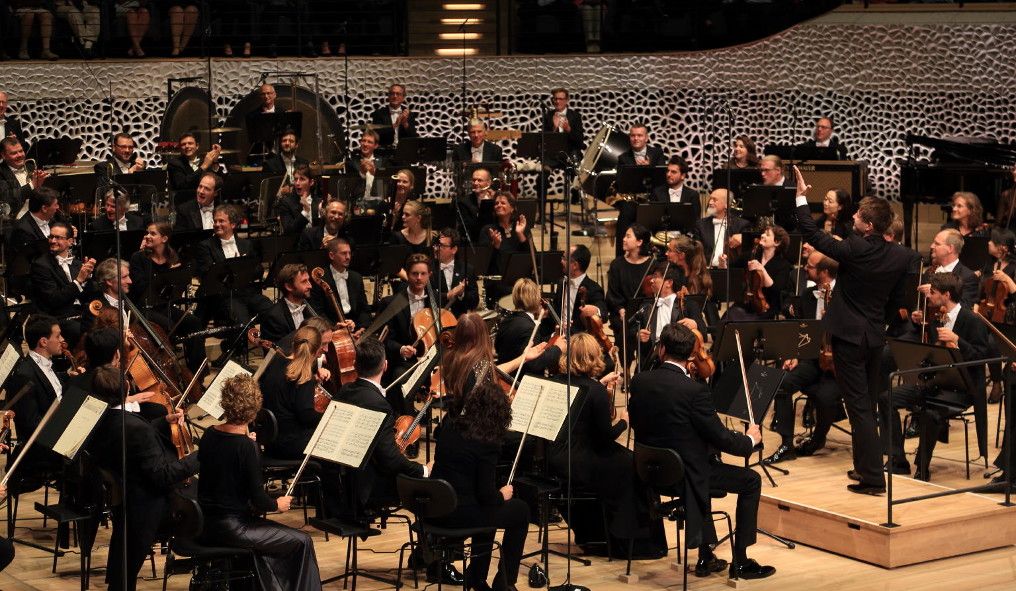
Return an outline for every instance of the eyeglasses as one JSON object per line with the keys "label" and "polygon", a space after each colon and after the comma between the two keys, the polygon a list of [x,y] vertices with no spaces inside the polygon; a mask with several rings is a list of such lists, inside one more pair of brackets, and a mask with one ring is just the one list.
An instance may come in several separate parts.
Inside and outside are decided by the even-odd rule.
{"label": "eyeglasses", "polygon": [[831,129],[831,126],[829,125],[816,125],[816,128],[821,129]]}
{"label": "eyeglasses", "polygon": [[774,168],[760,168],[760,172],[764,173],[769,172],[774,172],[778,169]]}
{"label": "eyeglasses", "polygon": [[49,237],[50,240],[56,239],[57,240],[68,240],[71,239],[67,236],[64,236],[52,235],[52,233]]}
{"label": "eyeglasses", "polygon": [[441,243],[437,243],[433,246],[436,248],[449,248],[449,249],[454,247],[454,245]]}

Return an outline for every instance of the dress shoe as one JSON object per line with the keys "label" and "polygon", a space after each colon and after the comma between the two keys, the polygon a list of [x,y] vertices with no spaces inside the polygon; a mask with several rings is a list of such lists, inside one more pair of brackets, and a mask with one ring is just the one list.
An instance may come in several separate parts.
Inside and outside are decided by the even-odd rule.
{"label": "dress shoe", "polygon": [[694,573],[696,577],[705,577],[711,574],[720,572],[724,570],[729,566],[727,561],[714,556],[710,556],[705,558],[699,558],[694,568]]}
{"label": "dress shoe", "polygon": [[1001,399],[1002,393],[1002,387],[1000,381],[995,381],[992,386],[987,399],[989,403],[994,404],[998,403]]}
{"label": "dress shoe", "polygon": [[885,494],[887,488],[883,485],[876,485],[866,484],[862,482],[857,483],[847,485],[847,489],[851,492],[858,494],[875,495]]}
{"label": "dress shoe", "polygon": [[904,437],[907,439],[915,438],[919,436],[919,426],[916,419],[910,421],[910,423],[904,433]]}
{"label": "dress shoe", "polygon": [[[998,475],[991,479],[990,484],[997,488],[991,492],[1003,493],[1004,495],[1005,491],[1007,482],[1007,476],[1003,473],[998,474]],[[1013,485],[1013,490],[1016,491],[1016,481]]]}
{"label": "dress shoe", "polygon": [[730,565],[729,574],[729,578],[734,579],[759,579],[768,577],[776,573],[775,567],[765,565],[761,565],[753,559],[748,559],[742,562],[735,562]]}
{"label": "dress shoe", "polygon": [[926,467],[918,466],[914,473],[914,479],[919,480],[926,482],[930,481],[930,470]]}
{"label": "dress shoe", "polygon": [[440,583],[448,585],[462,585],[464,581],[463,575],[451,564],[447,563],[440,565],[436,562],[428,565],[426,579],[428,583],[437,583],[439,579],[439,568],[440,570]]}
{"label": "dress shoe", "polygon": [[788,444],[781,444],[774,452],[774,453],[762,460],[766,464],[775,464],[780,462],[792,460],[796,459],[796,453],[794,448]]}
{"label": "dress shoe", "polygon": [[[911,467],[908,461],[904,460],[894,462],[891,472],[895,475],[903,475],[905,476],[910,474]],[[883,466],[883,470],[887,472],[890,471],[888,463]]]}
{"label": "dress shoe", "polygon": [[852,480],[859,482],[862,480],[860,474],[855,470],[852,469],[847,471],[847,477]]}
{"label": "dress shoe", "polygon": [[794,451],[796,455],[805,457],[814,455],[818,451],[825,447],[825,439],[807,438],[794,448]]}

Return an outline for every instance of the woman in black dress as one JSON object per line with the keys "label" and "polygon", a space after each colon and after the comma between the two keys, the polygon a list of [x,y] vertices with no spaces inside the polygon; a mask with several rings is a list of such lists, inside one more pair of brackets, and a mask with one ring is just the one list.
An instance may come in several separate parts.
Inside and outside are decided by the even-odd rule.
{"label": "woman in black dress", "polygon": [[984,212],[980,201],[976,194],[969,192],[961,191],[953,194],[951,201],[950,219],[940,229],[957,229],[964,238],[971,237],[985,237],[989,235],[988,225],[984,221]]}
{"label": "woman in black dress", "polygon": [[[651,234],[647,228],[637,223],[628,228],[622,240],[623,257],[614,258],[608,269],[606,299],[611,318],[610,323],[614,335],[622,334],[621,310],[625,311],[627,320],[639,308],[635,301],[640,295],[642,285],[652,261],[649,251]],[[628,357],[634,357],[634,349],[629,346]]]}
{"label": "woman in black dress", "polygon": [[[751,306],[736,304],[728,311],[726,318],[730,320],[750,320],[773,319],[781,309],[782,293],[790,283],[791,265],[784,253],[789,240],[789,234],[779,225],[766,227],[759,238],[756,247],[732,263],[732,268],[745,270],[746,282],[748,281],[748,273],[758,273],[761,277],[761,291],[769,308],[764,312]],[[721,267],[725,267],[727,263],[726,255],[721,255]]]}
{"label": "woman in black dress", "polygon": [[846,191],[834,188],[827,192],[823,200],[823,213],[816,222],[825,232],[841,238],[847,238],[853,231],[853,209],[851,195]]}
{"label": "woman in black dress", "polygon": [[733,156],[728,162],[728,168],[753,168],[758,167],[759,161],[756,144],[746,135],[742,135],[735,138],[733,146]]}
{"label": "woman in black dress", "polygon": [[410,201],[403,204],[401,216],[401,229],[396,231],[392,235],[392,243],[408,245],[412,254],[424,254],[429,256],[433,254],[432,244],[435,239],[435,234],[431,228],[431,212],[430,208],[418,201]]}
{"label": "woman in black dress", "polygon": [[[493,247],[494,254],[491,258],[490,275],[503,275],[512,254],[529,252],[530,228],[525,216],[517,213],[517,200],[508,192],[498,192],[494,198],[494,223],[486,225],[479,231],[478,244]],[[510,291],[501,282],[487,281],[486,292],[489,304],[495,302]]]}
{"label": "woman in black dress", "polygon": [[249,549],[253,552],[256,574],[261,590],[309,591],[322,589],[312,540],[307,533],[255,516],[261,513],[290,510],[292,497],[284,496],[274,499],[268,496],[263,487],[261,462],[257,445],[248,431],[248,426],[261,408],[261,393],[253,380],[246,376],[236,376],[226,380],[222,387],[221,400],[225,423],[208,429],[202,439],[198,455],[202,468],[198,485],[198,499],[205,517],[203,539],[208,545]]}

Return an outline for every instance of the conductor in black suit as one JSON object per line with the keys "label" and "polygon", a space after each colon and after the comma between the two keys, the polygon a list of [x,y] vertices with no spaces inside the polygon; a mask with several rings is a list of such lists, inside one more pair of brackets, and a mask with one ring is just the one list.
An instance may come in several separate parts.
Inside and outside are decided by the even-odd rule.
{"label": "conductor in black suit", "polygon": [[130,200],[128,195],[122,191],[110,189],[106,194],[104,202],[103,216],[93,218],[89,224],[89,231],[113,231],[117,228],[122,231],[139,230],[144,229],[145,224],[142,216],[135,212],[128,211]]}
{"label": "conductor in black suit", "polygon": [[[629,135],[630,148],[618,156],[617,166],[618,170],[639,166],[653,167],[667,165],[667,159],[661,148],[648,145],[649,136],[648,127],[642,123],[636,123],[630,128]],[[631,201],[617,201],[614,205],[619,211],[616,227],[616,256],[622,256],[622,249],[621,242],[626,231],[636,220],[637,204]]]}
{"label": "conductor in black suit", "polygon": [[279,271],[276,278],[277,290],[284,296],[259,316],[261,337],[267,340],[276,343],[297,329],[306,318],[317,316],[318,312],[307,302],[311,292],[311,283],[309,273],[305,265],[292,263],[283,266]]}
{"label": "conductor in black suit", "polygon": [[195,199],[187,200],[177,205],[176,219],[174,225],[174,230],[213,230],[214,214],[217,199],[219,198],[223,182],[218,174],[207,172],[202,174],[195,192]]}
{"label": "conductor in black suit", "polygon": [[486,140],[486,124],[478,119],[471,119],[468,128],[468,140],[456,146],[453,152],[453,157],[456,161],[464,163],[486,163],[495,162],[500,163],[503,157],[502,149],[495,144]]}
{"label": "conductor in black suit", "polygon": [[812,138],[806,141],[796,148],[802,152],[806,152],[811,151],[817,148],[827,148],[833,150],[836,156],[835,160],[848,160],[848,155],[846,146],[841,143],[838,138],[833,135],[834,131],[833,119],[830,117],[821,117],[816,121],[814,134]]}
{"label": "conductor in black suit", "polygon": [[838,276],[829,307],[823,318],[823,328],[830,334],[837,382],[850,420],[854,469],[847,475],[859,481],[846,487],[853,493],[879,494],[885,491],[881,452],[873,409],[877,400],[880,368],[886,332],[885,327],[886,309],[898,309],[911,259],[904,249],[886,241],[884,237],[892,222],[893,212],[885,199],[864,198],[854,215],[854,234],[839,240],[823,232],[813,220],[805,194],[809,187],[797,167],[794,174],[798,180],[797,221],[804,240],[839,263]]}
{"label": "conductor in black suit", "polygon": [[203,156],[199,155],[200,146],[194,133],[186,132],[180,136],[178,142],[179,154],[168,159],[167,163],[168,183],[173,196],[173,205],[177,206],[191,197],[194,193],[202,176],[207,172],[218,172],[219,167],[218,162],[222,149],[219,144],[213,144],[210,150]]}
{"label": "conductor in black suit", "polygon": [[387,97],[387,105],[382,106],[372,112],[371,117],[371,123],[378,125],[390,126],[394,133],[393,144],[397,144],[400,138],[417,137],[417,114],[411,111],[405,103],[406,93],[405,86],[399,83],[394,83],[388,88]]}
{"label": "conductor in black suit", "polygon": [[761,565],[746,556],[747,547],[755,543],[758,506],[761,492],[761,480],[758,474],[748,468],[726,464],[717,459],[717,451],[747,457],[763,439],[758,425],[749,425],[745,435],[727,429],[716,414],[709,387],[692,379],[688,373],[687,362],[695,343],[695,335],[680,323],[671,323],[664,328],[656,345],[657,355],[664,361],[658,369],[637,374],[630,385],[629,418],[637,444],[673,449],[680,455],[685,467],[684,490],[674,492],[684,497],[686,512],[686,545],[699,547],[699,566],[714,573],[725,567],[725,562],[714,556],[709,545],[717,540],[710,513],[712,509],[710,491],[714,490],[737,494],[733,559],[730,569],[731,578],[765,578],[775,573],[775,567]]}
{"label": "conductor in black suit", "polygon": [[[362,274],[350,269],[352,250],[350,244],[346,239],[339,237],[331,240],[326,246],[330,263],[324,270],[323,280],[330,288],[335,296],[336,301],[342,309],[342,314],[352,331],[364,328],[370,323],[370,309],[367,299]],[[317,313],[326,316],[333,323],[339,323],[339,316],[322,289],[315,283],[312,287],[309,303]]]}
{"label": "conductor in black suit", "polygon": [[728,189],[720,188],[713,190],[710,194],[707,207],[707,216],[696,221],[694,232],[695,238],[703,244],[703,251],[709,267],[718,267],[722,256],[728,243],[740,245],[741,233],[747,230],[750,225],[748,221],[733,214],[728,208]]}
{"label": "conductor in black suit", "polygon": [[665,203],[686,203],[692,205],[693,221],[701,218],[701,204],[698,191],[686,186],[685,181],[690,171],[690,167],[686,160],[680,156],[674,155],[667,161],[666,185],[655,187],[650,197],[650,201]]}

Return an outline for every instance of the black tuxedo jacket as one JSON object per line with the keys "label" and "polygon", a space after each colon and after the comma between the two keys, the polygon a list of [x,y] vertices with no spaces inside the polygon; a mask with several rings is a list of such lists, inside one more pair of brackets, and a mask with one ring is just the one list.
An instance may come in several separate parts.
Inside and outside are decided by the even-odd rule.
{"label": "black tuxedo jacket", "polygon": [[953,271],[961,279],[961,290],[960,303],[966,308],[972,308],[979,300],[980,283],[976,273],[958,261]]}
{"label": "black tuxedo jacket", "polygon": [[[6,390],[11,398],[27,384],[31,387],[18,401],[11,409],[15,411],[14,420],[19,440],[26,441],[35,430],[51,404],[56,398],[56,392],[43,371],[30,356],[26,355],[19,360],[7,381]],[[62,373],[57,373],[60,382],[63,387],[67,388],[67,376]]]}
{"label": "black tuxedo jacket", "polygon": [[[325,224],[321,222],[310,226],[306,226],[301,232],[296,245],[297,250],[316,250],[326,248],[323,243],[325,228]],[[348,235],[345,226],[338,231],[338,236],[343,238],[350,242],[351,247],[355,248],[355,245]]]}
{"label": "black tuxedo jacket", "polygon": [[444,272],[440,270],[440,265],[435,262],[435,268],[431,276],[431,284],[439,298],[438,302],[441,307],[447,305],[447,292],[464,280],[467,282],[463,294],[451,305],[450,309],[456,317],[476,308],[479,303],[477,280],[472,268],[466,266],[464,261],[458,260],[454,263],[451,287],[447,284]]}
{"label": "black tuxedo jacket", "polygon": [[[417,334],[412,325],[412,319],[410,313],[410,306],[406,305],[387,322],[389,333],[385,343],[386,353],[389,365],[389,372],[395,369],[395,367],[405,362],[401,355],[400,350],[402,346],[409,345],[417,340]],[[376,309],[382,313],[396,296],[392,295],[382,299]],[[431,304],[429,296],[424,298],[424,306],[429,308]],[[418,353],[422,351],[422,342],[417,345]],[[402,288],[402,293],[406,293],[408,289]]]}
{"label": "black tuxedo jacket", "polygon": [[[667,163],[667,158],[663,151],[659,146],[647,145],[646,150],[646,154],[649,161],[649,166],[665,166]],[[636,166],[633,150],[629,149],[619,155],[617,163],[617,168],[626,167],[632,167]]]}
{"label": "black tuxedo jacket", "polygon": [[[358,272],[350,270],[346,281],[350,307],[349,313],[344,315],[347,320],[352,320],[358,329],[368,326],[371,320],[370,310],[362,277]],[[334,322],[338,322],[338,316],[324,291],[315,282],[312,286],[311,294],[308,300],[318,314],[322,314]],[[325,268],[323,279],[331,288],[336,297],[336,301],[341,305],[336,285],[329,266]]]}
{"label": "black tuxedo jacket", "polygon": [[[653,313],[650,319],[650,313],[654,312],[655,300],[651,299],[642,304],[637,314],[637,322],[628,323],[628,343],[638,343],[641,360],[641,368],[645,369],[654,365],[657,361],[653,350],[656,343],[655,327],[657,314]],[[671,323],[686,318],[694,320],[698,331],[705,336],[706,331],[702,307],[696,299],[685,298],[683,312],[681,309],[679,300],[675,298],[671,311]],[[647,328],[650,332],[650,339],[646,344],[638,340],[638,332],[639,328]]]}
{"label": "black tuxedo jacket", "polygon": [[[392,126],[390,111],[388,104],[386,103],[372,112],[370,121],[374,124]],[[399,126],[399,138],[418,137],[417,124],[417,111],[410,110],[408,121],[408,127],[404,128]]]}
{"label": "black tuxedo jacket", "polygon": [[[295,193],[291,193],[276,201],[275,212],[280,219],[284,235],[298,234],[309,224],[313,226],[321,224],[320,211],[321,198],[312,197],[311,210],[312,220],[308,220],[303,214],[300,199]],[[320,243],[315,248],[320,248]]]}
{"label": "black tuxedo jacket", "polygon": [[362,470],[350,470],[354,481],[351,491],[355,497],[357,514],[365,507],[372,495],[376,496],[375,489],[394,492],[396,475],[403,474],[415,477],[423,477],[424,471],[423,466],[406,458],[398,449],[393,436],[395,415],[389,403],[379,389],[373,384],[362,378],[341,387],[336,399],[359,407],[384,413],[385,418],[378,432],[373,451]]}
{"label": "black tuxedo jacket", "polygon": [[[568,139],[568,151],[573,154],[577,153],[580,154],[584,151],[584,133],[581,113],[570,107],[566,110],[566,116],[570,129],[567,133]],[[542,127],[545,132],[556,132],[557,128],[554,122],[554,116],[555,110],[551,109],[544,111],[542,119]]]}
{"label": "black tuxedo jacket", "polygon": [[[285,298],[282,298],[265,311],[260,314],[259,318],[261,338],[273,342],[278,342],[298,328],[295,324],[287,306]],[[304,312],[304,319],[319,315],[316,309],[308,301]]]}
{"label": "black tuxedo jacket", "polygon": [[[197,244],[195,256],[195,269],[200,280],[204,283],[204,278],[213,265],[226,260],[219,237],[213,236]],[[238,252],[240,257],[256,256],[253,242],[248,239],[235,237]],[[255,286],[241,289],[244,293],[248,290],[259,292]],[[203,290],[204,284],[199,289],[199,296]]]}
{"label": "black tuxedo jacket", "polygon": [[[516,311],[501,323],[495,341],[495,351],[498,359],[502,362],[508,361],[516,358],[522,354],[535,325],[535,321],[524,311]],[[556,369],[562,350],[555,346],[547,348],[537,359],[524,363],[523,373],[543,376],[544,371],[548,369]],[[532,342],[537,343],[542,341],[539,332]]]}
{"label": "black tuxedo jacket", "polygon": [[[365,179],[360,170],[360,166],[362,159],[362,154],[358,151],[349,157],[349,162],[347,166],[347,170],[355,172],[360,181],[353,184],[352,200],[356,200],[362,198],[365,191]],[[375,152],[373,156],[375,167],[375,175],[373,181],[372,194],[376,194],[378,190],[378,185],[381,181],[380,172],[391,164],[388,159],[382,157],[379,153]]]}
{"label": "black tuxedo jacket", "polygon": [[25,187],[21,186],[12,170],[6,163],[0,162],[0,201],[6,202],[11,208],[11,216],[15,216],[20,209],[25,199]]}
{"label": "black tuxedo jacket", "polygon": [[[26,154],[28,153],[31,147],[27,141],[22,127],[18,119],[12,115],[6,115],[4,118],[4,137],[8,137],[12,135],[18,140]],[[0,136],[0,140],[5,139]]]}
{"label": "black tuxedo jacket", "polygon": [[797,221],[804,240],[814,246],[817,250],[839,262],[838,277],[830,305],[823,319],[823,326],[833,336],[854,344],[874,347],[884,344],[886,307],[889,301],[900,301],[911,259],[904,249],[886,242],[882,236],[870,235],[865,238],[855,233],[840,241],[823,232],[816,224],[807,205],[797,207]]}
{"label": "black tuxedo jacket", "polygon": [[[482,162],[500,162],[503,156],[503,152],[501,147],[489,141],[484,141],[482,148]],[[454,147],[453,156],[455,161],[470,163],[472,158],[471,151],[471,144],[468,140]]]}
{"label": "black tuxedo jacket", "polygon": [[[703,244],[703,252],[706,259],[707,263],[710,261],[716,247],[714,243],[715,239],[714,232],[713,216],[707,216],[696,221],[694,231],[695,238]],[[739,217],[733,216],[728,212],[728,222],[725,235],[727,239],[734,235],[742,232],[746,230],[750,227],[750,223],[746,220]],[[718,245],[722,249],[725,245]]]}
{"label": "black tuxedo jacket", "polygon": [[[691,204],[694,215],[693,219],[696,221],[701,218],[701,200],[698,192],[685,185],[683,185],[679,203],[687,203]],[[650,196],[650,201],[655,202],[666,203],[670,203],[669,188],[665,185],[654,188]]]}
{"label": "black tuxedo jacket", "polygon": [[[286,175],[286,168],[281,154],[270,154],[264,161],[262,168],[263,172],[270,173],[276,175]],[[305,158],[298,156],[296,156],[294,160],[294,169],[302,165],[309,165],[309,161]]]}
{"label": "black tuxedo jacket", "polygon": [[[600,311],[600,315],[603,319],[607,318],[607,305],[603,288],[587,274],[580,284],[580,289],[585,287],[586,291],[585,305],[595,305]],[[576,301],[572,302],[572,312],[571,314],[573,327],[572,332],[583,330],[579,308],[581,296],[577,290],[576,295]],[[556,292],[554,296],[553,303],[554,309],[564,318],[564,313],[561,312],[564,295],[564,290],[566,287],[563,283],[559,283],[556,287]]]}
{"label": "black tuxedo jacket", "polygon": [[11,227],[11,232],[8,241],[9,248],[11,253],[24,254],[30,259],[45,253],[48,249],[26,254],[25,249],[42,241],[47,239],[30,214],[26,214],[14,222]]}
{"label": "black tuxedo jacket", "polygon": [[[174,230],[199,230],[203,229],[200,207],[196,199],[190,199],[180,204],[177,208],[177,214],[174,226]],[[218,203],[213,202],[212,206],[215,207]]]}
{"label": "black tuxedo jacket", "polygon": [[[102,217],[93,218],[89,223],[89,230],[99,232],[106,231],[110,232],[114,230],[113,222],[103,215]],[[140,230],[145,228],[144,220],[140,214],[128,211],[125,215],[128,231],[133,230]]]}
{"label": "black tuxedo jacket", "polygon": [[[69,279],[52,254],[47,253],[36,258],[31,264],[31,289],[32,299],[40,311],[61,318],[78,314],[81,310],[73,303],[77,300],[86,306],[91,295],[90,282],[83,285],[81,290]],[[81,260],[76,257],[70,266],[71,276],[76,277],[81,268]]]}
{"label": "black tuxedo jacket", "polygon": [[[991,342],[988,328],[981,319],[977,318],[971,308],[963,304],[953,328],[959,339],[958,345],[964,361],[972,361],[991,357],[994,346]],[[986,457],[987,451],[987,402],[983,387],[985,383],[985,367],[984,364],[966,367],[973,389],[962,393],[964,402],[973,406],[975,414],[975,429],[980,453]]]}
{"label": "black tuxedo jacket", "polygon": [[739,456],[749,456],[753,448],[750,437],[726,428],[717,416],[709,387],[690,378],[680,368],[665,362],[659,369],[636,374],[630,386],[629,421],[634,432],[636,443],[675,450],[682,458],[685,468],[684,497],[687,509],[688,545],[697,547],[701,543],[703,520],[707,519],[711,510],[710,483],[714,452],[720,451]]}

